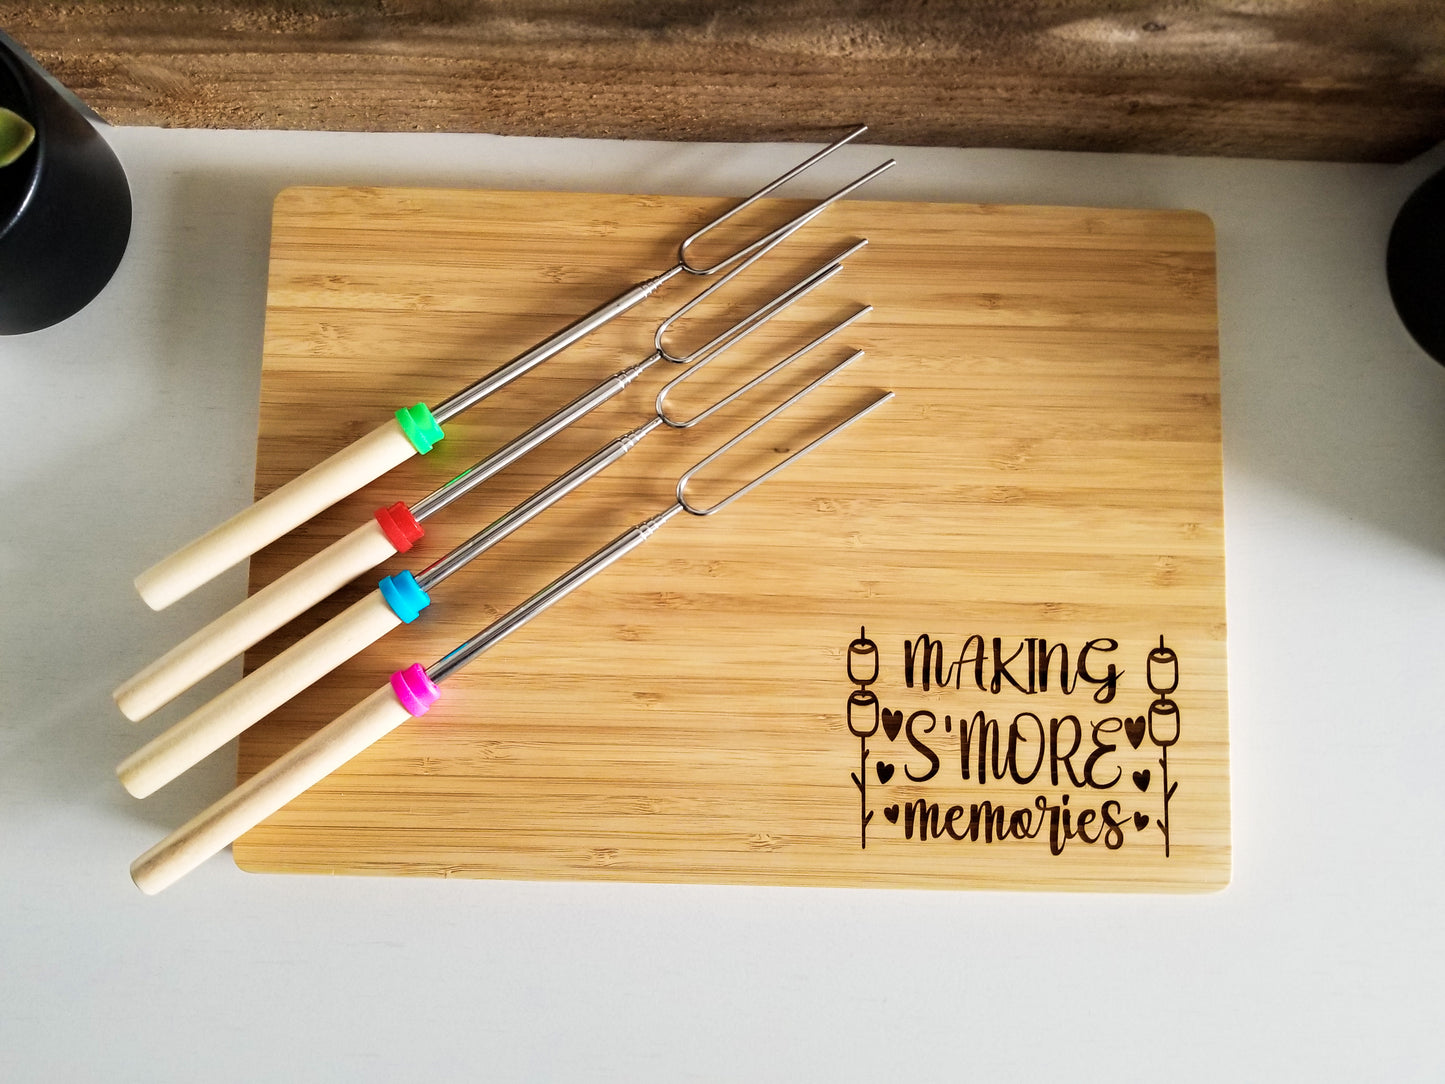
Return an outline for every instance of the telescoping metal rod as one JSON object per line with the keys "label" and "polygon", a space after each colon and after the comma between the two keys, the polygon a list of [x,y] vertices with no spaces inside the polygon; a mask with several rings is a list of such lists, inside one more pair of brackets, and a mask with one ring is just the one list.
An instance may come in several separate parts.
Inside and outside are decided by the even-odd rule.
{"label": "telescoping metal rod", "polygon": [[830,206],[896,164],[892,158],[870,170],[789,221],[706,265],[694,263],[688,249],[736,215],[866,131],[863,126],[817,153],[703,226],[680,243],[677,262],[669,269],[639,283],[506,364],[442,401],[434,410],[421,403],[397,411],[395,417],[138,575],[134,583],[143,600],[153,609],[161,610],[416,454],[425,454],[443,437],[441,424],[639,303],[677,275],[711,276],[791,235]]}
{"label": "telescoping metal rod", "polygon": [[[680,511],[704,516],[718,510],[751,488],[760,478],[709,506],[691,505],[682,492],[692,471],[679,482],[679,499],[669,508],[630,528],[503,617],[426,668],[417,664],[394,673],[389,682],[344,714],[322,728],[140,856],[131,866],[132,879],[147,895],[160,892],[409,719],[424,714],[440,696],[439,686],[450,676],[649,539]],[[889,391],[783,461],[761,478],[768,477],[894,397]],[[777,414],[779,407],[744,431],[749,434]]]}
{"label": "telescoping metal rod", "polygon": [[[660,412],[645,424],[616,438],[418,574],[403,572],[382,579],[378,587],[131,754],[117,768],[117,777],[134,797],[145,798],[396,628],[414,621],[432,604],[433,589],[554,504],[620,460],[665,423]],[[871,311],[866,307],[772,366],[765,376],[779,373]],[[768,418],[800,400],[863,355],[856,351],[795,393],[771,413]],[[731,403],[760,382],[755,379],[719,398],[718,404]],[[740,434],[722,447],[724,452],[743,438]]]}
{"label": "telescoping metal rod", "polygon": [[[443,509],[625,389],[662,358],[687,367],[702,367],[841,272],[843,261],[867,244],[858,241],[700,346],[679,354],[665,344],[665,336],[685,317],[767,253],[772,246],[763,246],[657,325],[652,355],[612,376],[408,508],[403,501],[382,507],[367,521],[209,623],[121,684],[112,695],[122,714],[134,721],[141,721],[241,653],[340,588],[396,554],[406,552],[425,535],[421,522]],[[773,374],[771,370],[711,408],[718,409]],[[670,426],[678,423],[659,408],[659,413]]]}

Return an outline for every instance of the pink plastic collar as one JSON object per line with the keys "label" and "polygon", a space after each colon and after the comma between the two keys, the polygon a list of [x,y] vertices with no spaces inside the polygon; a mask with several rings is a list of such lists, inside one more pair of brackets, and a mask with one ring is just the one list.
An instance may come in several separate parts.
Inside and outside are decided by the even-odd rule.
{"label": "pink plastic collar", "polygon": [[410,667],[393,673],[389,679],[394,692],[402,706],[414,717],[424,715],[440,696],[438,687],[429,678],[420,664],[415,664]]}

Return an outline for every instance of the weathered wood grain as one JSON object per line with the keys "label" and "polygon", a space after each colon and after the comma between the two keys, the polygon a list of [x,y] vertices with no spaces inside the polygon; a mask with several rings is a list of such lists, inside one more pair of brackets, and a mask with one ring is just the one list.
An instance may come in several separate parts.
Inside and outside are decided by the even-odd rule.
{"label": "weathered wood grain", "polygon": [[487,3],[460,0],[167,3],[145,0],[79,5],[33,0],[0,0],[0,25],[105,117],[115,123],[175,126],[396,131],[425,130],[696,140],[817,139],[861,120],[880,142],[904,145],[985,146],[1351,160],[1399,161],[1445,139],[1445,8],[1431,0],[1269,0],[1148,4],[1082,0],[941,4],[910,0],[882,4],[856,0],[497,0]]}
{"label": "weathered wood grain", "polygon": [[[748,305],[859,235],[871,240],[840,277],[702,376],[714,385],[736,378],[868,301],[877,309],[807,367],[813,374],[855,345],[868,353],[750,454],[769,461],[881,387],[898,392],[890,406],[717,516],[672,521],[649,542],[443,684],[444,699],[237,842],[236,859],[248,870],[806,884],[1190,891],[1226,883],[1230,850],[1222,502],[1213,232],[1203,215],[1179,212],[862,202],[836,206],[737,287]],[[438,400],[672,259],[672,244],[726,203],[661,197],[296,188],[277,201],[268,299],[257,492],[269,491],[404,403]],[[631,524],[669,505],[676,474],[782,394],[780,386],[687,433],[662,433],[436,590],[433,607],[246,734],[240,749],[244,778],[414,662],[429,664]],[[450,422],[443,444],[254,558],[252,585],[264,584],[393,500],[416,500],[466,464],[650,349],[652,325],[698,286],[677,286]],[[421,547],[377,573],[421,568],[610,438],[646,419],[662,376],[655,374],[432,521]],[[1145,659],[1162,637],[1178,658],[1181,736],[1165,753],[1143,728],[1155,700]],[[864,740],[849,731],[850,645],[863,636],[878,647],[879,675],[868,687],[896,717]],[[987,842],[963,831],[983,801],[1026,818],[1032,838]],[[976,741],[965,760],[959,729],[979,712],[1003,725],[1001,749],[981,782]],[[250,654],[251,667],[370,588],[358,584]],[[1050,820],[1065,812],[1085,833],[1050,849]],[[950,688],[923,688],[926,633]],[[1161,827],[1165,759],[1173,795],[1168,855]],[[977,634],[987,661],[952,666]],[[1018,720],[1013,773],[1008,770],[1009,726]],[[937,831],[920,840],[919,804]],[[1039,756],[1035,716],[1053,744]],[[1099,838],[1109,807],[1120,832]]]}

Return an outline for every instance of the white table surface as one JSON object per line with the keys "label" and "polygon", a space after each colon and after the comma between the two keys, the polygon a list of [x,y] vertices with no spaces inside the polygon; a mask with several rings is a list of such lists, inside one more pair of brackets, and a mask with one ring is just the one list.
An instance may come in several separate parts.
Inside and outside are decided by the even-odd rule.
{"label": "white table surface", "polygon": [[[125,129],[108,132],[134,187],[135,231],[117,279],[81,314],[46,332],[0,339],[0,524],[0,1078],[7,1081],[452,1080],[1442,1080],[1445,979],[1445,371],[1412,342],[1393,314],[1382,269],[1388,227],[1408,191],[1445,161],[1445,152],[1400,167],[908,148],[868,198],[1196,208],[1213,216],[1218,236],[1230,637],[1234,881],[1224,893],[1191,897],[796,889],[245,875],[220,856],[159,897],[141,896],[126,875],[129,861],[232,784],[229,749],[144,803],[125,795],[112,771],[152,731],[124,722],[108,696],[117,683],[244,594],[240,570],[157,616],[137,599],[131,576],[250,499],[271,199],[291,183],[361,183],[737,194],[792,162],[798,150],[415,135],[197,132]],[[236,676],[234,667],[171,707],[167,723]],[[849,149],[848,166],[878,157]]]}

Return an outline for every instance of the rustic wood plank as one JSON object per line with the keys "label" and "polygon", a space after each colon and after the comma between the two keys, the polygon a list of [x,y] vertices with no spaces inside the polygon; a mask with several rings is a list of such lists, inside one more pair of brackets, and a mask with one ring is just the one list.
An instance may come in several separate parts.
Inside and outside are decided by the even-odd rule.
{"label": "rustic wood plank", "polygon": [[[1212,226],[1197,213],[860,202],[840,204],[790,243],[741,292],[768,291],[860,234],[871,240],[840,277],[719,365],[752,369],[867,300],[877,311],[846,334],[867,356],[771,434],[758,453],[769,458],[883,386],[898,397],[883,411],[712,519],[682,519],[448,681],[439,705],[395,732],[237,842],[236,859],[248,870],[806,884],[1190,891],[1220,887],[1229,877],[1228,737],[1219,399]],[[641,277],[669,266],[673,242],[726,203],[647,196],[295,188],[276,204],[265,345],[257,495],[293,476],[401,403],[439,399]],[[779,396],[773,390],[688,433],[656,433],[628,457],[436,590],[434,606],[251,730],[241,744],[240,775],[250,775],[413,661],[428,664],[622,530],[670,503],[676,473]],[[253,559],[257,588],[396,499],[411,500],[651,347],[651,327],[697,284],[655,299],[448,423],[448,440]],[[655,374],[432,521],[422,546],[377,573],[421,568],[607,440],[644,420],[661,377]],[[863,740],[849,732],[850,663],[861,634],[878,649],[879,677],[868,686],[896,717]],[[977,729],[964,774],[960,728],[979,712],[1003,725],[999,760],[979,769]],[[354,586],[250,654],[251,668],[371,588]],[[1163,637],[1178,660],[1178,691],[1158,692],[1147,658]],[[1177,744],[1164,729],[1145,725],[1161,696],[1179,703],[1184,721]],[[987,841],[985,800],[1031,837]],[[1162,833],[1165,760],[1171,788],[1169,852]],[[987,661],[954,666],[976,633]],[[1053,750],[1033,769],[1038,718]],[[1054,821],[1085,830],[1049,845]],[[1013,773],[1007,769],[1010,726],[1018,722]],[[845,353],[832,345],[809,371]],[[965,830],[978,806],[980,840]]]}
{"label": "rustic wood plank", "polygon": [[1244,5],[1216,0],[1171,6],[1065,0],[957,5],[908,0],[885,4],[824,0],[717,2],[713,0],[504,0],[483,4],[459,0],[173,3],[139,0],[85,6],[34,0],[0,0],[0,24],[104,117],[115,123],[171,126],[395,131],[428,130],[683,140],[816,139],[860,120],[873,125],[875,140],[898,145],[984,146],[1379,161],[1399,161],[1445,139],[1445,10],[1433,0],[1263,2]]}

